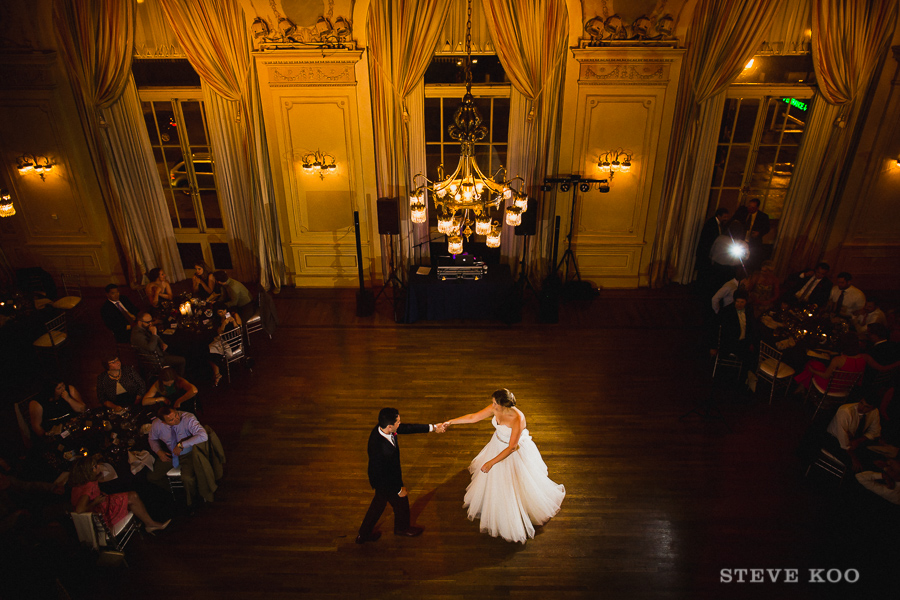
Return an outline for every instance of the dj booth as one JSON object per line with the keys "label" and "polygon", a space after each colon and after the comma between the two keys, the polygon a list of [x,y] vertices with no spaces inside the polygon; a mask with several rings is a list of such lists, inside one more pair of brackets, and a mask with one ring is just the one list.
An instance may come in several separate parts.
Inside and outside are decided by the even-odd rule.
{"label": "dj booth", "polygon": [[406,323],[412,323],[421,320],[479,319],[511,321],[515,313],[516,300],[514,283],[508,265],[491,265],[475,279],[477,269],[467,270],[463,268],[473,265],[446,265],[439,278],[437,267],[432,267],[428,275],[419,275],[415,266],[410,269],[407,298]]}

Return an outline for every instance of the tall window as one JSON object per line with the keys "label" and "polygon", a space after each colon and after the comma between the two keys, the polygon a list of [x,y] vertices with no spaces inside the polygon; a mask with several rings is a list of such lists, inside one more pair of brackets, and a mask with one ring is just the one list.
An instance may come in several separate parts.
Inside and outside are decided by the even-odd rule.
{"label": "tall window", "polygon": [[799,148],[806,125],[810,101],[808,97],[782,95],[777,96],[737,97],[727,98],[722,120],[710,194],[709,213],[722,206],[734,212],[744,196],[760,198],[761,209],[773,219],[779,219],[783,213],[784,201],[796,164]]}
{"label": "tall window", "polygon": [[196,99],[171,99],[166,101],[156,100],[142,102],[143,111],[154,155],[165,192],[170,216],[174,229],[199,233],[225,228],[215,184],[215,165],[209,145],[205,117],[202,102]]}

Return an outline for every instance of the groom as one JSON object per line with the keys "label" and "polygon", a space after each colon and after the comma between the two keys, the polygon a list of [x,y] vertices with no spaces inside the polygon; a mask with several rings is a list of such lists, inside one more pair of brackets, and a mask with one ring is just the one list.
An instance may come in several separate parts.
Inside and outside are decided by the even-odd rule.
{"label": "groom", "polygon": [[397,434],[426,433],[434,431],[442,433],[447,429],[445,424],[430,425],[420,424],[401,424],[398,410],[393,408],[384,408],[379,412],[378,425],[371,432],[368,442],[368,477],[375,494],[355,540],[357,544],[378,540],[381,534],[373,531],[388,502],[394,510],[394,534],[400,536],[415,537],[424,532],[422,528],[410,526],[410,512],[407,492],[402,480]]}

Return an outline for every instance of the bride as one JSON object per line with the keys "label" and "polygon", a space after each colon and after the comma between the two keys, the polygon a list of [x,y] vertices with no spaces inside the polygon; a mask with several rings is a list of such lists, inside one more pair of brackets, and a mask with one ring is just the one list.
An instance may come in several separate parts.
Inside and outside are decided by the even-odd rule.
{"label": "bride", "polygon": [[493,393],[491,404],[480,411],[450,420],[447,425],[475,423],[491,417],[495,431],[490,441],[473,460],[469,467],[472,478],[465,495],[464,502],[470,520],[481,518],[480,530],[495,537],[499,536],[508,541],[525,543],[526,539],[534,537],[534,525],[542,525],[558,513],[565,494],[565,487],[549,479],[547,468],[527,429],[525,416],[516,406],[516,400],[512,392],[504,388]]}

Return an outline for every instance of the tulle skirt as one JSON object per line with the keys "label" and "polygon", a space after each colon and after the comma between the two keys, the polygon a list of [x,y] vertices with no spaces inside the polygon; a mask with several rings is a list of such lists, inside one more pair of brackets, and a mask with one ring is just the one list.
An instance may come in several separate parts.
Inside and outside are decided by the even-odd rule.
{"label": "tulle skirt", "polygon": [[527,539],[534,537],[534,525],[543,525],[559,512],[565,493],[565,487],[549,479],[548,470],[537,447],[525,429],[521,434],[517,450],[491,468],[487,474],[480,471],[481,467],[507,447],[508,443],[501,440],[495,432],[490,441],[473,460],[469,467],[472,478],[464,497],[464,507],[468,507],[468,519],[473,520],[480,517],[480,531],[508,541],[525,543]]}

